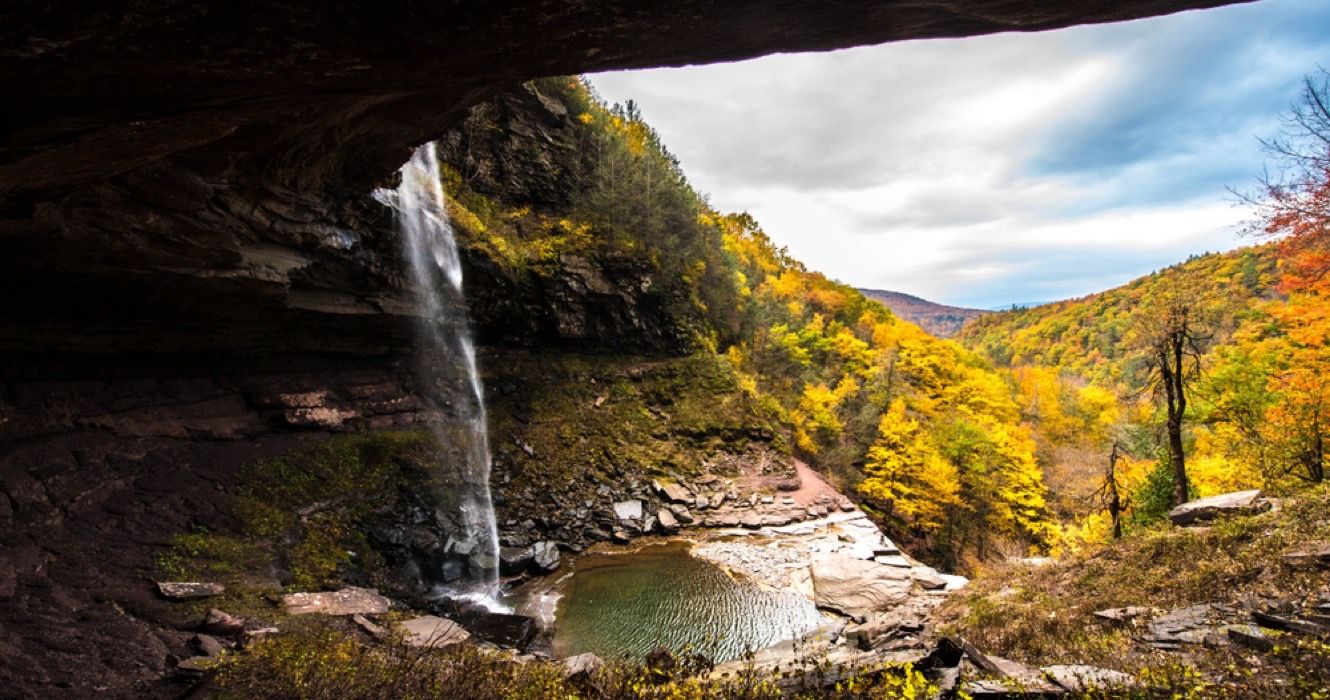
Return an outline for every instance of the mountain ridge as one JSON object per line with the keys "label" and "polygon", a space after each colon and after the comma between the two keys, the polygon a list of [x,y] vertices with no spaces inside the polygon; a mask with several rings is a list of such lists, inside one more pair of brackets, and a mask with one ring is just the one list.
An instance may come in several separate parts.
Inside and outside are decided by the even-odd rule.
{"label": "mountain ridge", "polygon": [[973,318],[996,312],[991,310],[952,306],[931,301],[918,296],[898,291],[863,288],[857,290],[867,297],[886,306],[895,314],[919,326],[932,335],[943,338],[951,338],[957,335],[965,324]]}

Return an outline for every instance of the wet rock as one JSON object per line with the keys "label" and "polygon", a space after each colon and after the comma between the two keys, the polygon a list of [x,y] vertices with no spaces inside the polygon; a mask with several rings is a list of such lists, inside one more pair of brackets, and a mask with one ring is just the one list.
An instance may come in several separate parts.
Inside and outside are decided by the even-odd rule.
{"label": "wet rock", "polygon": [[500,647],[525,651],[537,635],[539,626],[535,618],[524,615],[494,612],[473,609],[459,612],[455,619],[474,638]]}
{"label": "wet rock", "polygon": [[388,611],[390,604],[389,599],[379,594],[377,590],[354,587],[349,587],[337,591],[327,592],[304,592],[285,595],[282,598],[287,614],[323,614],[337,616],[360,614],[382,614]]}
{"label": "wet rock", "polygon": [[224,586],[216,583],[200,582],[156,582],[159,594],[165,598],[175,600],[197,599],[222,595],[225,590]]}
{"label": "wet rock", "polygon": [[1260,499],[1260,490],[1250,490],[1224,494],[1188,502],[1178,506],[1169,512],[1169,518],[1175,525],[1184,526],[1212,520],[1224,515],[1237,515],[1257,513],[1270,508],[1269,503]]}
{"label": "wet rock", "polygon": [[404,642],[412,647],[431,648],[440,648],[463,642],[470,638],[470,634],[453,620],[435,616],[424,616],[396,623],[393,627],[402,634]]}
{"label": "wet rock", "polygon": [[246,624],[244,619],[214,608],[209,610],[199,627],[200,631],[211,634],[228,636],[242,633]]}
{"label": "wet rock", "polygon": [[659,529],[664,533],[668,534],[677,532],[679,528],[679,523],[669,509],[662,508],[657,513],[657,520],[659,525]]}
{"label": "wet rock", "polygon": [[611,532],[611,541],[617,544],[627,544],[631,542],[631,538],[624,530],[616,529]]}
{"label": "wet rock", "polygon": [[549,541],[544,541],[533,545],[531,561],[540,572],[547,573],[556,570],[560,565],[560,553],[556,543]]}
{"label": "wet rock", "polygon": [[520,574],[527,571],[532,563],[534,554],[531,547],[501,547],[499,551],[500,573],[507,576]]}
{"label": "wet rock", "polygon": [[1071,692],[1088,692],[1093,690],[1138,688],[1141,684],[1132,676],[1118,671],[1085,665],[1055,665],[1042,668],[1043,673],[1053,682]]}
{"label": "wet rock", "polygon": [[810,570],[814,591],[814,603],[820,607],[840,612],[862,622],[870,613],[904,601],[909,597],[911,584],[905,570],[840,554],[819,554],[812,558]]}

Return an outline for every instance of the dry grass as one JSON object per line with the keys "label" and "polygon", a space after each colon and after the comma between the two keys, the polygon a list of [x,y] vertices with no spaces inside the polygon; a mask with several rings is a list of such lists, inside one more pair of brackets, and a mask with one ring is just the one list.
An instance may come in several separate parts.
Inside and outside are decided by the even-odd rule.
{"label": "dry grass", "polygon": [[1330,697],[1330,646],[1318,640],[1282,637],[1275,652],[1262,656],[1236,647],[1206,648],[1199,645],[1185,653],[1157,651],[1137,641],[1147,620],[1124,626],[1094,617],[1095,610],[1136,605],[1163,610],[1204,603],[1234,603],[1279,600],[1301,605],[1330,596],[1330,573],[1295,569],[1281,563],[1282,554],[1330,535],[1330,485],[1322,485],[1286,499],[1279,510],[1255,516],[1224,519],[1210,528],[1184,529],[1166,526],[1134,535],[1094,553],[1073,557],[1047,568],[1005,564],[983,571],[967,594],[951,599],[941,613],[954,621],[948,631],[959,634],[987,652],[1032,664],[1086,663],[1129,672],[1184,693],[1183,697]]}
{"label": "dry grass", "polygon": [[669,656],[639,663],[612,662],[591,674],[568,679],[560,662],[545,660],[518,661],[509,653],[463,644],[444,650],[419,650],[393,641],[378,643],[329,625],[299,628],[257,643],[222,662],[210,688],[210,696],[225,699],[276,698],[310,700],[471,700],[479,698],[530,700],[552,698],[596,700],[774,700],[778,698],[825,698],[872,699],[928,697],[933,690],[921,674],[905,665],[866,670],[829,688],[782,688],[772,676],[748,672],[723,680],[706,679],[711,664],[701,657]]}

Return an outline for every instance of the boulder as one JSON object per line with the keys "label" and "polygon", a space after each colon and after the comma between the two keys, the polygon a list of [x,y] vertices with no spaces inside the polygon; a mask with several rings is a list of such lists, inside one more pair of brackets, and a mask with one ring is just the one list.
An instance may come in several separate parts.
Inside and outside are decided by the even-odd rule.
{"label": "boulder", "polygon": [[695,522],[695,519],[691,512],[686,508],[682,506],[671,506],[667,509],[677,521],[682,524],[691,524]]}
{"label": "boulder", "polygon": [[604,666],[604,660],[592,653],[584,653],[564,659],[563,664],[565,677],[574,679],[585,678],[590,676]]}
{"label": "boulder", "polygon": [[225,647],[220,641],[211,635],[203,634],[196,634],[190,640],[190,646],[200,654],[207,657],[216,657],[221,655]]}
{"label": "boulder", "polygon": [[842,613],[862,622],[868,614],[905,601],[910,595],[911,584],[908,571],[898,568],[856,558],[842,554],[818,554],[813,557],[810,570],[814,591],[814,601],[817,606]]}
{"label": "boulder", "polygon": [[557,569],[560,565],[560,552],[555,542],[549,541],[542,541],[532,546],[532,557],[531,561],[538,570],[543,573],[551,572]]}
{"label": "boulder", "polygon": [[528,570],[533,561],[533,552],[531,547],[500,547],[499,552],[499,559],[500,573],[508,576],[520,574]]}
{"label": "boulder", "polygon": [[393,627],[403,635],[404,642],[409,646],[425,648],[440,648],[463,642],[470,638],[470,634],[453,620],[435,616],[424,616],[396,623]]}
{"label": "boulder", "polygon": [[181,600],[194,599],[218,596],[223,594],[225,590],[224,586],[216,583],[200,582],[156,582],[159,594],[166,599]]}
{"label": "boulder", "polygon": [[1260,498],[1261,490],[1251,490],[1247,491],[1234,492],[1188,502],[1178,506],[1169,512],[1169,519],[1176,525],[1182,526],[1213,520],[1224,515],[1236,515],[1257,513],[1269,508],[1269,504]]}
{"label": "boulder", "polygon": [[693,502],[693,497],[690,491],[682,485],[674,482],[663,482],[659,480],[653,480],[653,486],[657,493],[663,498],[672,503],[686,504]]}
{"label": "boulder", "polygon": [[613,503],[613,509],[616,517],[620,522],[635,521],[641,521],[643,516],[643,506],[642,501],[635,499]]}
{"label": "boulder", "polygon": [[660,531],[667,534],[677,532],[679,528],[679,523],[671,512],[667,509],[661,508],[656,515]]}
{"label": "boulder", "polygon": [[540,630],[537,620],[530,616],[473,609],[468,611],[460,611],[455,622],[459,624],[470,634],[471,638],[500,647],[525,651]]}
{"label": "boulder", "polygon": [[323,614],[337,616],[343,616],[357,614],[382,614],[388,612],[390,601],[375,590],[355,587],[348,587],[337,591],[325,592],[303,592],[285,595],[282,598],[287,614]]}

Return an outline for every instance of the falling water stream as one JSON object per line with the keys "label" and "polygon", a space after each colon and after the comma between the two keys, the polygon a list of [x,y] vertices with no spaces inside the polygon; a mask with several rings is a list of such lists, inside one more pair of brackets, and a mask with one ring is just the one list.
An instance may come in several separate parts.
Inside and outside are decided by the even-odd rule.
{"label": "falling water stream", "polygon": [[457,558],[467,561],[467,574],[446,593],[469,598],[491,606],[497,585],[498,539],[489,482],[491,464],[484,397],[462,289],[462,268],[440,177],[435,145],[431,142],[418,148],[401,170],[401,183],[395,190],[377,189],[375,198],[394,209],[397,228],[402,235],[409,271],[418,296],[423,379],[434,395],[435,408],[448,419],[433,424],[441,448],[440,465],[449,488],[440,495],[440,516],[447,522],[450,536],[447,547]]}

